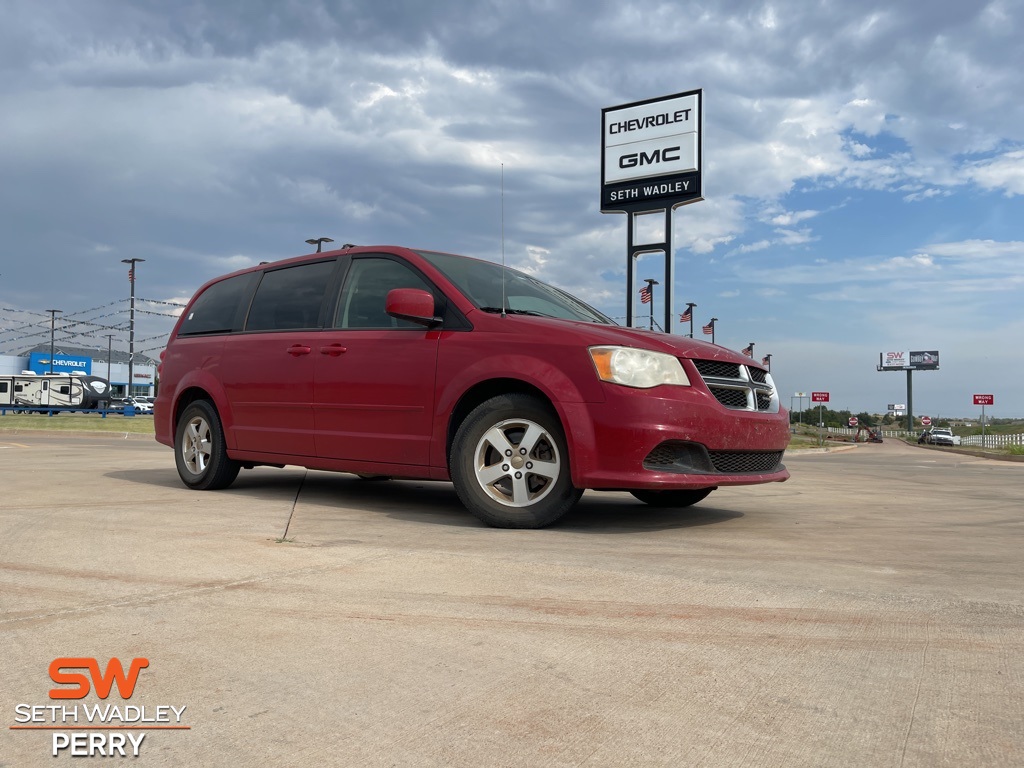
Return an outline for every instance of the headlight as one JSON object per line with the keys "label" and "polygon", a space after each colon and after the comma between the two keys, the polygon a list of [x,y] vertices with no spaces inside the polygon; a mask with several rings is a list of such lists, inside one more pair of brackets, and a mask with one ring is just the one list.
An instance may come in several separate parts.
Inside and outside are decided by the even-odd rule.
{"label": "headlight", "polygon": [[689,386],[690,382],[678,359],[672,355],[628,347],[603,346],[588,348],[598,375],[604,381],[637,388],[649,388],[664,384]]}

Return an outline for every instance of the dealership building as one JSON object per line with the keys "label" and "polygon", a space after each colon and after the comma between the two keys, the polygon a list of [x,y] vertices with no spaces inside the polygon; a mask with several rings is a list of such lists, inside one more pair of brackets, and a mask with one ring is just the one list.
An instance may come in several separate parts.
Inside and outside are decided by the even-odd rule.
{"label": "dealership building", "polygon": [[59,373],[83,373],[107,379],[111,385],[113,397],[155,395],[157,361],[138,353],[134,357],[132,375],[133,381],[129,391],[128,382],[129,368],[129,353],[112,350],[108,359],[107,350],[62,346],[54,347],[54,353],[51,360],[50,345],[40,345],[17,355],[0,355],[0,376],[18,375],[28,370],[36,374]]}

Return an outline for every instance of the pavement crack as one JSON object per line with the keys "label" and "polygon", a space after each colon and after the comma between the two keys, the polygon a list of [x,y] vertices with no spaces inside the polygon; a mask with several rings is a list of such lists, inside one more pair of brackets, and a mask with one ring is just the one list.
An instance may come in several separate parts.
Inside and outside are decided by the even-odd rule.
{"label": "pavement crack", "polygon": [[308,475],[308,468],[303,474],[298,485],[295,496],[293,500],[284,532],[281,538],[282,541],[287,540],[288,533],[300,495],[304,485],[305,480]]}

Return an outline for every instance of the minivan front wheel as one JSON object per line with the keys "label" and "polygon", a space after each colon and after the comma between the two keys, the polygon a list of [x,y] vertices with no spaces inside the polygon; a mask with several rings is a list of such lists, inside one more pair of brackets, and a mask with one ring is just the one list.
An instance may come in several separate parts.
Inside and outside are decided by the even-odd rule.
{"label": "minivan front wheel", "polygon": [[538,528],[551,524],[567,512],[580,498],[582,491],[572,486],[566,440],[559,419],[547,405],[535,397],[522,394],[509,394],[491,398],[474,409],[457,430],[452,446],[450,472],[457,494],[468,510],[488,525],[504,528]]}
{"label": "minivan front wheel", "polygon": [[239,473],[241,465],[227,456],[223,429],[218,415],[212,404],[204,400],[198,400],[188,405],[179,419],[176,431],[176,465],[180,478],[186,486],[196,490],[218,490],[230,486]]}

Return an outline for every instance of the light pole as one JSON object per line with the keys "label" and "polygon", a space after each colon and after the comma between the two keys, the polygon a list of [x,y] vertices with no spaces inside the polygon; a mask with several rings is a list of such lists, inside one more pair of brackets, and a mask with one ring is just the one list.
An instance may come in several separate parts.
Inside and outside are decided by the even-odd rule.
{"label": "light pole", "polygon": [[107,376],[108,390],[109,391],[110,382],[111,378],[111,366],[112,344],[112,339],[115,334],[108,334],[104,335],[108,338],[107,372]]}
{"label": "light pole", "polygon": [[56,309],[45,310],[51,314],[50,352],[49,361],[49,373],[53,374],[53,360],[55,348],[54,344],[55,324],[55,315],[62,312],[62,310]]}
{"label": "light pole", "polygon": [[123,259],[122,262],[130,265],[129,271],[130,289],[130,308],[129,341],[128,380],[125,396],[130,397],[132,393],[133,379],[133,369],[135,326],[135,264],[146,260],[139,258],[133,258],[129,259]]}
{"label": "light pole", "polygon": [[329,243],[334,242],[332,238],[326,237],[320,237],[318,238],[305,240],[306,244],[315,245],[317,246],[316,252],[319,253],[322,251],[322,244],[325,242]]}

